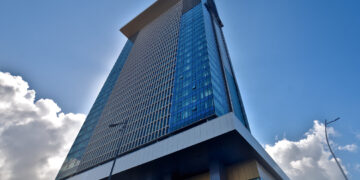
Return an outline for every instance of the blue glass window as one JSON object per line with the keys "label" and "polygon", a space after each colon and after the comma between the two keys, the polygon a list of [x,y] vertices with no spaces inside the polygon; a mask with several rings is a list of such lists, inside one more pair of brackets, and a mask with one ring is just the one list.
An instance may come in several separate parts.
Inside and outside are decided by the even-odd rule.
{"label": "blue glass window", "polygon": [[202,119],[222,115],[229,111],[227,98],[225,88],[219,56],[216,47],[214,33],[212,33],[207,29],[212,27],[205,24],[208,23],[204,16],[204,7],[201,3],[181,16],[177,56],[177,60],[173,94],[171,112],[169,131],[171,132],[187,126]]}

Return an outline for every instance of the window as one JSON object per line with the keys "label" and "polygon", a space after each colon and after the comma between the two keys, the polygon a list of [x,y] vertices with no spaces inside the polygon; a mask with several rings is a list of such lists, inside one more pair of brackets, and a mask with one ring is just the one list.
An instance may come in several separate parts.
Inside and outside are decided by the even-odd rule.
{"label": "window", "polygon": [[196,111],[197,109],[197,107],[195,105],[192,109],[192,111]]}

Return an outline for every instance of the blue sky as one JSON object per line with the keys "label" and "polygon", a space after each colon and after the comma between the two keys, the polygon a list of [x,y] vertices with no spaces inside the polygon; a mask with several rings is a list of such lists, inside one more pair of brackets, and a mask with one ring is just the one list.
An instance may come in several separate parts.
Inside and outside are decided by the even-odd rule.
{"label": "blue sky", "polygon": [[[277,0],[273,1],[263,0],[217,0],[218,9],[225,26],[224,31],[252,132],[261,144],[274,144],[277,137],[298,140],[313,126],[313,120],[331,119],[341,116],[342,120],[333,125],[339,135],[331,138],[339,145],[354,144],[360,145],[360,138],[355,138],[360,132],[360,44],[360,19],[359,2],[354,0],[343,1],[329,0]],[[84,113],[88,112],[126,40],[119,29],[153,2],[153,0],[139,0],[135,1],[117,0],[97,1],[93,0],[33,1],[5,0],[0,2],[0,71],[22,76],[37,93],[37,98],[52,98],[66,112]],[[354,165],[360,162],[360,152],[335,151],[345,163],[353,177],[360,177],[360,172],[354,169]]]}

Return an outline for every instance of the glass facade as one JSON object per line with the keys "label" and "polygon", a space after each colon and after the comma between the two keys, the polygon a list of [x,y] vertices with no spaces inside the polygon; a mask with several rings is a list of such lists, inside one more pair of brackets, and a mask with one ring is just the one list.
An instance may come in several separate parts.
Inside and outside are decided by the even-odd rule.
{"label": "glass facade", "polygon": [[[115,156],[120,156],[166,137],[194,124],[220,116],[233,111],[247,128],[248,127],[246,118],[233,72],[221,28],[222,24],[219,19],[213,0],[178,0],[177,3],[140,29],[126,44],[116,63],[93,106],[70,151],[56,179],[63,179],[72,175],[86,170],[109,161]],[[122,127],[109,128],[109,124],[122,123]],[[115,153],[120,146],[119,154]]]}
{"label": "glass facade", "polygon": [[222,73],[219,56],[216,47],[214,34],[211,28],[206,28],[206,24],[210,27],[211,20],[209,16],[204,19],[205,11],[201,3],[182,15],[180,24],[180,28],[175,78],[174,88],[171,111],[170,126],[169,131],[171,132],[187,126],[199,120],[222,115],[229,112],[228,101],[225,89],[225,84]]}
{"label": "glass facade", "polygon": [[203,0],[202,9],[204,16],[205,27],[207,42],[210,70],[211,74],[212,84],[214,95],[214,102],[216,109],[216,113],[219,117],[220,116],[230,111],[229,103],[230,105],[229,99],[227,95],[226,83],[224,78],[223,73],[222,65],[217,46],[216,41],[215,35],[213,31],[212,24],[212,19],[207,8],[205,7],[206,2],[207,1]]}

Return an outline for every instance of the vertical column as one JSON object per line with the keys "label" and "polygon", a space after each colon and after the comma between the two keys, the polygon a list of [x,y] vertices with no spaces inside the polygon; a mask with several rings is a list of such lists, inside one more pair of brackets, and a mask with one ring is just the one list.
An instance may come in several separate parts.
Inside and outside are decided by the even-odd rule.
{"label": "vertical column", "polygon": [[210,180],[224,180],[226,179],[225,174],[223,170],[223,165],[221,163],[217,162],[214,162],[210,164]]}

